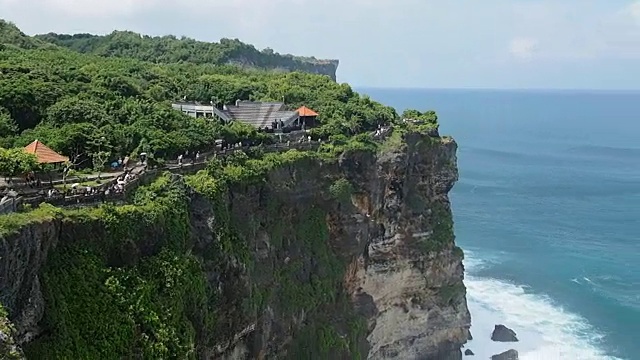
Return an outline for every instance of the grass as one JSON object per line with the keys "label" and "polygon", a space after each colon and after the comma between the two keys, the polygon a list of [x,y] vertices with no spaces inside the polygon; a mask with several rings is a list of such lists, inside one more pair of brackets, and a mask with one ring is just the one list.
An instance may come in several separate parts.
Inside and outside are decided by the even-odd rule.
{"label": "grass", "polygon": [[13,213],[0,216],[0,238],[17,232],[22,228],[32,223],[41,222],[54,219],[56,217],[62,215],[62,210],[46,203],[39,205],[41,206],[29,212],[19,213]]}

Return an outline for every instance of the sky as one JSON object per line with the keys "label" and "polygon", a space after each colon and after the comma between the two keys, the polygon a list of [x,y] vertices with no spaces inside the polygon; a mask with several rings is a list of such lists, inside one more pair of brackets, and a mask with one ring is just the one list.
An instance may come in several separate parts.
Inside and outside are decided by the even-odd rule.
{"label": "sky", "polygon": [[340,60],[337,80],[360,87],[555,89],[640,89],[640,0],[357,0],[23,0],[0,0],[0,17],[13,22],[28,34],[45,33],[109,33],[114,30],[130,30],[150,35],[168,35],[185,36],[204,41],[218,41],[221,37],[238,38],[259,48],[271,47],[278,52]]}

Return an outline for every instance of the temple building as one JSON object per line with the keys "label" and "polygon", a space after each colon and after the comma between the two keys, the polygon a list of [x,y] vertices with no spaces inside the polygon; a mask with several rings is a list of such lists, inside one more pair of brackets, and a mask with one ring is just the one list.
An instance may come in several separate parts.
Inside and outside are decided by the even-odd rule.
{"label": "temple building", "polygon": [[305,127],[306,128],[311,128],[315,126],[316,126],[316,119],[318,115],[319,114],[305,106],[303,106],[296,110],[299,116],[299,124]]}
{"label": "temple building", "polygon": [[25,152],[35,155],[39,164],[45,163],[52,164],[56,164],[63,163],[69,161],[69,158],[65,156],[59,154],[39,141],[35,140],[24,148]]}
{"label": "temple building", "polygon": [[264,102],[242,101],[238,100],[234,105],[230,105],[216,106],[212,104],[191,103],[185,102],[172,104],[173,108],[193,117],[200,118],[209,118],[216,119],[222,122],[227,123],[234,121],[239,121],[267,131],[286,131],[297,130],[305,128],[310,128],[316,125],[316,118],[318,114],[312,110],[304,106],[294,111],[286,110],[284,103],[278,102]]}

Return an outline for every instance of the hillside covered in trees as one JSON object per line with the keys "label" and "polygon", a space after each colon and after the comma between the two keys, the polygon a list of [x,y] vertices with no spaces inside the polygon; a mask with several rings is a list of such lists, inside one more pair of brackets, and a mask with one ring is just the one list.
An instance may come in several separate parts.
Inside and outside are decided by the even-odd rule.
{"label": "hillside covered in trees", "polygon": [[[89,156],[97,148],[108,149],[114,158],[145,151],[164,159],[186,149],[194,150],[207,147],[218,137],[233,141],[242,139],[259,140],[263,135],[242,124],[225,126],[203,119],[191,118],[171,109],[170,102],[185,97],[190,100],[205,101],[215,100],[230,103],[237,100],[285,101],[292,109],[304,104],[319,112],[322,126],[314,131],[314,136],[327,138],[331,135],[358,133],[397,118],[395,110],[355,93],[349,85],[336,83],[327,77],[302,72],[280,73],[193,60],[188,56],[177,62],[184,50],[180,46],[163,51],[165,59],[154,59],[152,55],[138,56],[149,61],[124,57],[107,57],[81,53],[45,42],[40,38],[26,36],[10,23],[0,21],[0,148],[21,147],[37,139],[71,158]],[[130,46],[124,40],[120,47],[144,52],[145,45]],[[181,41],[166,38],[168,44]],[[158,40],[139,38],[141,42]],[[124,39],[129,39],[130,33],[124,33]],[[195,49],[192,56],[198,57]],[[218,55],[221,60],[227,55]]]}
{"label": "hillside covered in trees", "polygon": [[237,39],[222,38],[219,43],[204,42],[184,37],[180,38],[173,36],[152,37],[128,31],[114,31],[113,33],[103,36],[88,34],[79,34],[71,35],[50,33],[36,36],[37,39],[79,52],[108,57],[113,56],[130,58],[157,63],[169,63],[186,62],[198,64],[226,65],[230,64],[266,70],[287,71],[299,71],[326,75],[335,80],[335,74],[338,64],[338,60],[320,60],[313,57],[304,57],[280,54],[268,48],[261,51],[250,45],[244,43]]}

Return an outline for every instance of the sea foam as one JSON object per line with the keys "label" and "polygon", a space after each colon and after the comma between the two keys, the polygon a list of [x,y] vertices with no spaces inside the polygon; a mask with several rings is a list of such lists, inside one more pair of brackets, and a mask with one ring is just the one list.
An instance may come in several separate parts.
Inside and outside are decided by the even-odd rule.
{"label": "sea foam", "polygon": [[[513,284],[500,280],[475,276],[474,273],[498,259],[480,260],[474,253],[465,250],[465,267],[467,272],[465,280],[469,308],[472,316],[472,326],[471,331],[474,339],[465,346],[474,352],[477,358],[488,358],[492,355],[511,349],[517,350],[522,360],[553,360],[558,359],[581,360],[615,360],[619,358],[607,356],[598,346],[602,337],[584,318],[563,309],[546,296],[530,293],[524,286]],[[515,331],[520,341],[516,343],[500,343],[491,341],[490,337],[494,324],[503,324]]]}

